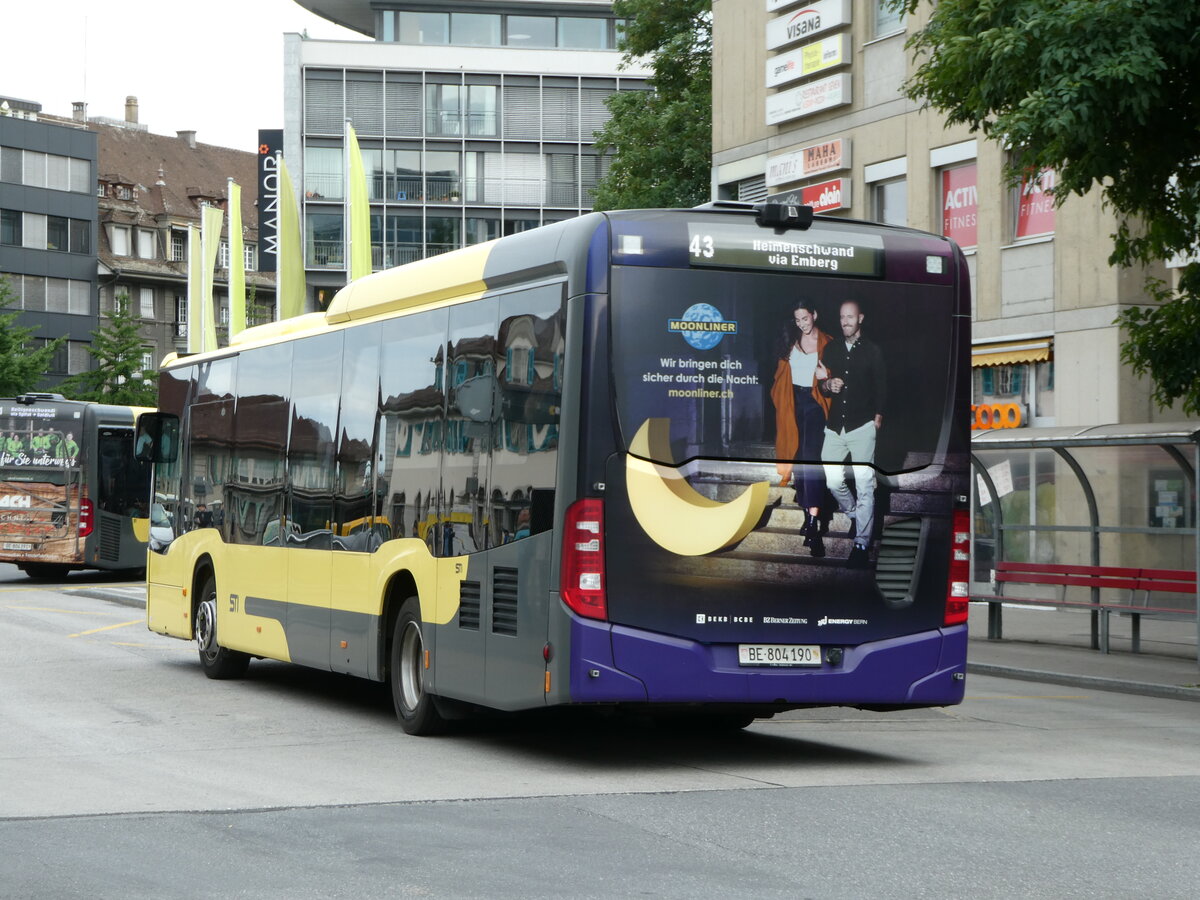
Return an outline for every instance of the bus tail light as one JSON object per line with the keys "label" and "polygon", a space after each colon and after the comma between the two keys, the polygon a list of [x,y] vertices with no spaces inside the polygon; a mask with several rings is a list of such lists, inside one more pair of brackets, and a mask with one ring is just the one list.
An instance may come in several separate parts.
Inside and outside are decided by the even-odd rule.
{"label": "bus tail light", "polygon": [[603,502],[597,498],[584,498],[573,503],[565,513],[561,574],[561,597],[570,609],[581,616],[603,620],[607,618],[605,583]]}
{"label": "bus tail light", "polygon": [[953,511],[952,520],[951,549],[944,620],[944,625],[955,625],[965,623],[968,618],[970,563],[970,514],[967,508],[958,508]]}
{"label": "bus tail light", "polygon": [[94,526],[94,511],[93,502],[89,499],[81,499],[78,523],[78,530],[79,536],[84,537],[88,536],[92,533]]}

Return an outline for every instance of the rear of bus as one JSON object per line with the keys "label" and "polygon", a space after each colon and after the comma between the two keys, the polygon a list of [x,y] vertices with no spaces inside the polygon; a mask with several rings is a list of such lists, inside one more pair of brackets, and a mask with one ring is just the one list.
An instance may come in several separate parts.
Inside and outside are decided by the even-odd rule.
{"label": "rear of bus", "polygon": [[[965,677],[970,306],[966,262],[953,242],[923,233],[839,220],[778,219],[767,223],[751,209],[609,214],[611,267],[593,280],[585,305],[577,499],[567,510],[563,536],[561,598],[571,613],[560,637],[570,643],[569,701],[731,705],[760,713],[826,703],[884,709],[961,702]],[[862,423],[823,421],[819,438],[779,461],[776,437],[794,415],[792,385],[779,383],[793,334],[787,327],[800,300],[813,312],[830,360],[838,359],[835,345],[864,341],[882,364],[881,422],[847,458],[845,436]],[[798,472],[822,485],[818,553],[796,488]],[[856,534],[861,517],[844,513],[829,489],[844,480],[852,510],[869,491],[874,508],[867,535]],[[848,375],[846,391],[861,390]]]}

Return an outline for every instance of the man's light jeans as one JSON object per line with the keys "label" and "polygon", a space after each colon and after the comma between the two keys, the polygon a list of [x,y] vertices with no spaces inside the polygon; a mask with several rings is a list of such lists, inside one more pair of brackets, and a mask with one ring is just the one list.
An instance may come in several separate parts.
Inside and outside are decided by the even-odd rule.
{"label": "man's light jeans", "polygon": [[856,542],[865,546],[870,540],[873,526],[874,498],[876,479],[874,467],[870,465],[851,465],[856,487],[857,501],[847,486],[843,462],[848,454],[852,463],[872,463],[874,458],[877,429],[872,419],[863,425],[848,432],[825,429],[821,458],[825,466],[827,485],[843,512],[852,516],[856,524]]}

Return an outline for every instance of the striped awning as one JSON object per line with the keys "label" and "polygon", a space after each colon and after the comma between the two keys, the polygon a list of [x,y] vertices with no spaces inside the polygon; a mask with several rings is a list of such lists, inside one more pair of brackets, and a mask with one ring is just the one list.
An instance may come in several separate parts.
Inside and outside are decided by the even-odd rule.
{"label": "striped awning", "polygon": [[972,349],[972,367],[985,367],[1047,361],[1052,357],[1052,337],[1045,338],[977,344]]}

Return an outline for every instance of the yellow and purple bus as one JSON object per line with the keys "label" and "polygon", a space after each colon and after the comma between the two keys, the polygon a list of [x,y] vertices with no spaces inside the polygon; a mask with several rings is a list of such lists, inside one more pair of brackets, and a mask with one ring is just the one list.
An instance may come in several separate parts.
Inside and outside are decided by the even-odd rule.
{"label": "yellow and purple bus", "polygon": [[134,436],[138,416],[148,410],[136,407],[68,400],[56,393],[28,393],[0,400],[0,562],[13,563],[32,578],[57,578],[74,569],[126,570],[139,573],[145,566],[150,524],[150,466],[134,458]]}
{"label": "yellow and purple bus", "polygon": [[519,710],[570,704],[623,707],[737,727],[787,709],[837,704],[880,710],[955,704],[963,697],[967,640],[970,301],[966,263],[952,241],[913,230],[814,216],[808,207],[716,203],[694,209],[595,213],[363,277],[340,290],[325,311],[248,329],[228,349],[166,361],[160,375],[160,412],[143,431],[174,531],[149,553],[147,617],[151,631],[197,641],[202,669],[214,679],[241,676],[252,658],[281,660],[390,683],[398,717],[408,733],[429,734],[469,709]]}

